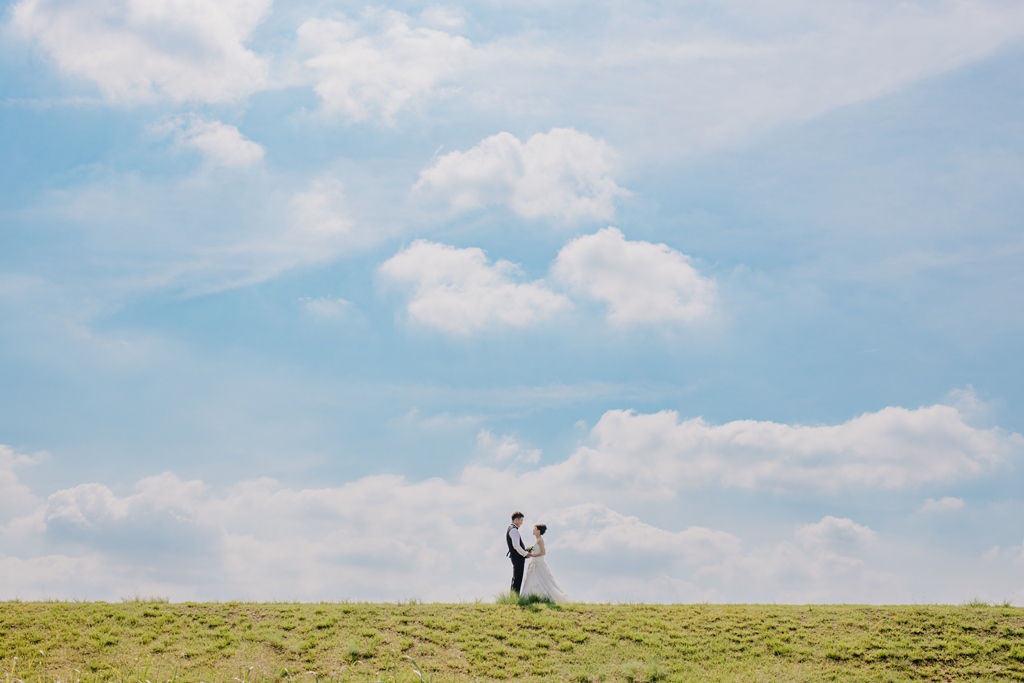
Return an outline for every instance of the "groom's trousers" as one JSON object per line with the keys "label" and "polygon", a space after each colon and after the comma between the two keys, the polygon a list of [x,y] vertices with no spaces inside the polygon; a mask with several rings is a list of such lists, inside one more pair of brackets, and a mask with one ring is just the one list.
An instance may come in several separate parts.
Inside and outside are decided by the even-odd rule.
{"label": "groom's trousers", "polygon": [[513,575],[510,589],[518,594],[520,591],[523,579],[525,566],[525,558],[516,553],[512,553],[511,558],[513,566]]}

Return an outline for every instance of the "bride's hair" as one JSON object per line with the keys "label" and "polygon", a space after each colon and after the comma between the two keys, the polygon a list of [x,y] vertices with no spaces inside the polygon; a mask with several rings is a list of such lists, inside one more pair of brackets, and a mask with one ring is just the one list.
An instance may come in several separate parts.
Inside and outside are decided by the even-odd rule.
{"label": "bride's hair", "polygon": [[541,535],[544,535],[547,529],[547,525],[543,524],[536,524],[534,528],[538,529]]}

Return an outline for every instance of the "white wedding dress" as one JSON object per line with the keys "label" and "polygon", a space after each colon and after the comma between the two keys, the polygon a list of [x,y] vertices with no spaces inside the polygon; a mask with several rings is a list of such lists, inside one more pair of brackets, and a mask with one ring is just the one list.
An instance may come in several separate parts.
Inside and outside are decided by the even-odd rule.
{"label": "white wedding dress", "polygon": [[543,556],[545,552],[543,538],[537,542],[542,555],[530,559],[526,568],[525,574],[520,593],[524,597],[532,594],[550,599],[555,602],[570,602],[568,595],[562,591],[546,563]]}

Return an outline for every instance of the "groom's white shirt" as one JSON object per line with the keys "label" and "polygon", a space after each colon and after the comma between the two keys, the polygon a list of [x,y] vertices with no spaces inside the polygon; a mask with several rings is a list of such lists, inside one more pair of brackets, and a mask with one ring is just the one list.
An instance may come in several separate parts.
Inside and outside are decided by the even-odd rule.
{"label": "groom's white shirt", "polygon": [[521,539],[519,530],[514,524],[509,530],[508,534],[512,541],[512,548],[519,554],[525,558],[529,553],[521,547]]}

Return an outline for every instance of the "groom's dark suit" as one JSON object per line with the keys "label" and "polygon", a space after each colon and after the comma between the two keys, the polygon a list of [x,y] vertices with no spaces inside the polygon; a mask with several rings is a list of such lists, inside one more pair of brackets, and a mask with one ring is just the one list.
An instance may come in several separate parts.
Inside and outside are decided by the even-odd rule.
{"label": "groom's dark suit", "polygon": [[[523,579],[526,558],[514,549],[513,542],[510,532],[514,528],[516,528],[514,524],[510,524],[506,531],[505,537],[508,549],[508,554],[513,566],[513,575],[511,585],[511,590],[519,594]],[[525,551],[526,549],[520,537],[519,542],[519,547]]]}

